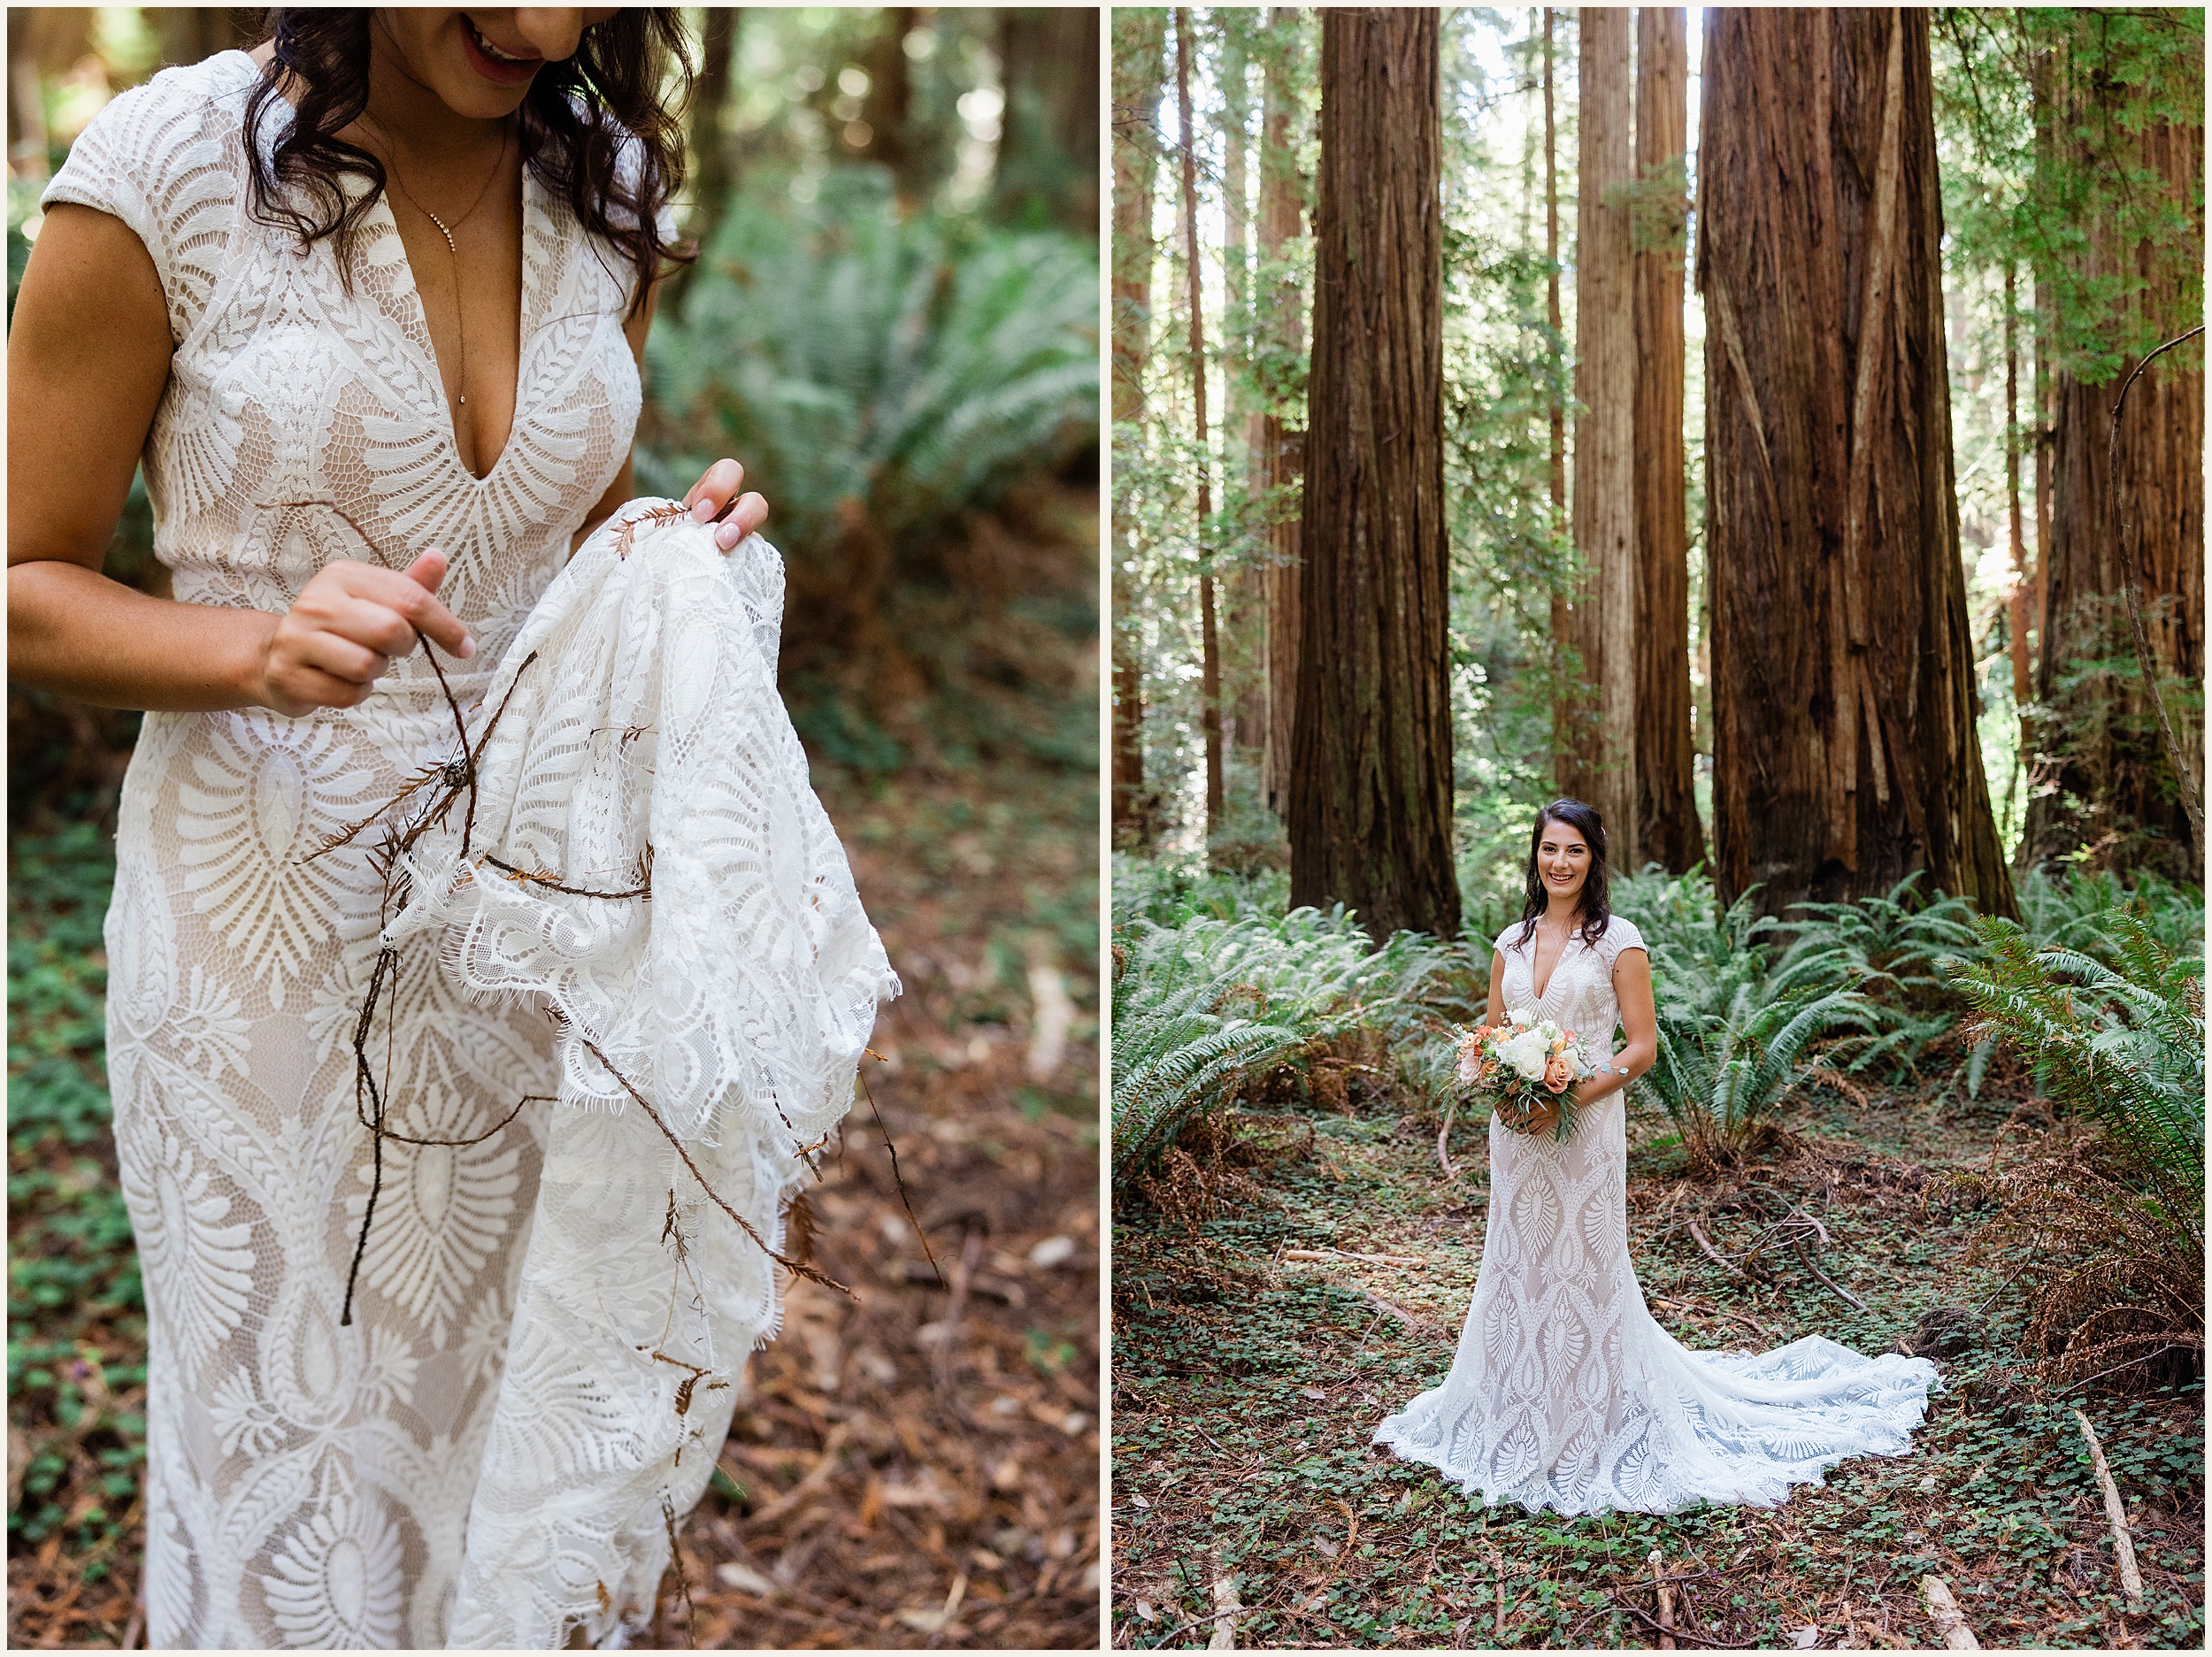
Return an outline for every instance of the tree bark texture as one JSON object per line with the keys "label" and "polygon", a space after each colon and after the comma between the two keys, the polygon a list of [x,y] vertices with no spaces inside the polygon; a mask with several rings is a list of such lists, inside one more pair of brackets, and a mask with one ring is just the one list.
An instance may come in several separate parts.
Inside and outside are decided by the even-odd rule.
{"label": "tree bark texture", "polygon": [[1004,109],[994,188],[1002,218],[1059,226],[1079,234],[1094,234],[1097,222],[1099,11],[1096,7],[1008,7],[999,12]]}
{"label": "tree bark texture", "polygon": [[1634,179],[1629,11],[1620,7],[1586,7],[1579,12],[1579,143],[1576,272],[1576,410],[1571,508],[1574,541],[1583,568],[1570,617],[1571,641],[1579,660],[1563,788],[1597,809],[1605,821],[1611,864],[1626,872],[1641,865],[1637,815],[1635,609],[1637,578],[1634,416],[1638,381],[1631,208],[1625,191]]}
{"label": "tree bark texture", "polygon": [[1201,252],[1196,209],[1196,137],[1190,87],[1193,14],[1190,8],[1175,9],[1181,204],[1187,288],[1188,357],[1193,389],[1198,471],[1195,533],[1202,641],[1201,717],[1204,764],[1204,837],[1209,842],[1222,825],[1224,811],[1220,659],[1215,591],[1208,536],[1212,508],[1208,438],[1207,385]]}
{"label": "tree bark texture", "polygon": [[[2202,346],[2195,342],[2161,357],[2129,391],[2118,441],[2118,477],[2108,464],[2111,408],[2140,358],[2130,356],[2110,377],[2089,381],[2062,360],[2053,366],[2053,516],[2042,564],[2047,611],[2037,677],[2036,787],[2030,802],[2024,854],[2031,862],[2090,847],[2104,866],[2142,867],[2193,882],[2201,879],[2179,788],[2138,664],[2123,591],[2127,559],[2133,559],[2151,656],[2202,797],[2202,687],[2205,671]],[[2202,320],[2194,288],[2142,248],[2118,245],[2108,226],[2091,222],[2079,256],[2090,276],[2142,281],[2129,324],[2165,339]],[[2125,159],[2193,214],[2200,247],[2204,229],[2202,129],[2151,122],[2126,146]],[[2049,72],[2059,134],[2101,123],[2097,90],[2085,67],[2062,52]],[[2115,507],[2124,508],[2129,532],[2122,548]]]}
{"label": "tree bark texture", "polygon": [[1633,629],[1637,843],[1639,855],[1679,874],[1704,859],[1704,841],[1694,798],[1688,620],[1688,549],[1684,418],[1685,372],[1683,233],[1687,195],[1674,185],[1686,151],[1686,15],[1684,7],[1640,7],[1637,12],[1636,167],[1646,198],[1633,257],[1635,363],[1632,449],[1635,566]]}
{"label": "tree bark texture", "polygon": [[2032,751],[2032,735],[2028,710],[2033,692],[2030,639],[2030,575],[2023,524],[2019,438],[2016,275],[2014,263],[2008,259],[2005,274],[2006,451],[2008,544],[2014,579],[2008,599],[2008,629],[2013,692],[2018,727],[2015,774],[2030,763]]}
{"label": "tree bark texture", "polygon": [[[1156,251],[1150,220],[1158,148],[1156,118],[1165,63],[1163,14],[1155,9],[1133,9],[1114,13],[1112,304],[1111,410],[1117,428],[1132,433],[1143,410],[1142,379],[1149,337],[1151,271]],[[1125,520],[1114,515],[1110,590],[1112,602],[1111,828],[1116,845],[1143,846],[1151,839],[1151,813],[1143,759],[1143,689],[1141,620],[1127,566],[1133,556]]]}
{"label": "tree bark texture", "polygon": [[[1563,366],[1557,358],[1564,344],[1556,161],[1555,73],[1555,9],[1542,7],[1545,206],[1548,262],[1547,313],[1553,342],[1555,372]],[[1567,524],[1566,423],[1563,401],[1555,395],[1548,411],[1550,529],[1555,536]],[[1575,699],[1563,689],[1555,694],[1552,713],[1555,779],[1563,793],[1572,778]],[[1549,606],[1555,676],[1561,674],[1560,654],[1571,642],[1571,610],[1567,594],[1555,590]]]}
{"label": "tree bark texture", "polygon": [[[1256,320],[1250,302],[1252,223],[1249,171],[1252,157],[1248,42],[1252,20],[1241,11],[1217,9],[1212,16],[1220,46],[1223,104],[1225,238],[1223,247],[1225,306],[1222,416],[1225,451],[1240,441],[1243,448],[1241,475],[1247,498],[1263,486],[1256,416],[1251,410],[1248,388],[1249,341]],[[1225,693],[1225,738],[1232,747],[1247,750],[1248,763],[1256,763],[1265,742],[1264,682],[1265,571],[1259,564],[1241,563],[1225,577],[1224,625],[1229,648],[1222,669],[1232,687]]]}
{"label": "tree bark texture", "polygon": [[1440,13],[1428,10],[1343,7],[1322,12],[1320,173],[1316,218],[1315,299],[1302,538],[1304,563],[1297,710],[1288,810],[1293,903],[1353,906],[1374,938],[1407,927],[1453,938],[1461,920],[1454,859],[1452,724],[1448,694],[1448,545],[1443,493],[1442,435]]}
{"label": "tree bark texture", "polygon": [[[1286,816],[1295,714],[1300,613],[1300,520],[1294,506],[1268,529],[1269,561],[1263,573],[1265,594],[1264,677],[1266,731],[1261,765],[1262,791],[1270,811]],[[1272,270],[1302,231],[1303,189],[1292,135],[1293,94],[1288,63],[1289,42],[1279,38],[1269,55],[1264,86],[1256,236],[1262,265]],[[1286,431],[1279,418],[1269,411],[1254,415],[1252,447],[1259,487],[1283,501],[1283,492],[1302,477],[1304,433]],[[1264,295],[1256,326],[1271,329],[1277,342],[1292,352],[1302,349],[1304,300],[1295,278],[1277,271],[1273,292]],[[1269,12],[1269,29],[1294,42],[1300,25],[1296,8],[1275,7]]]}
{"label": "tree bark texture", "polygon": [[1725,9],[1707,13],[1700,165],[1699,281],[1707,306],[1709,584],[1713,595],[1715,875],[1724,903],[1756,886],[1762,911],[1784,915],[1793,903],[1878,894],[1917,869],[1928,887],[1971,896],[1985,912],[2015,913],[1980,756],[1955,502],[1940,279],[1940,205],[1932,120],[1927,12],[1884,9]]}

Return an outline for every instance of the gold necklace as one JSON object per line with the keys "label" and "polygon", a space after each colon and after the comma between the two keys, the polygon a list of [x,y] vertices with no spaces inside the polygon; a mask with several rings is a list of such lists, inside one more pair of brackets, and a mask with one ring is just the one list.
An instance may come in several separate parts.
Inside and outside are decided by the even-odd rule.
{"label": "gold necklace", "polygon": [[[459,360],[456,384],[465,386],[467,364],[467,346],[465,328],[465,306],[463,303],[453,229],[465,223],[485,199],[491,184],[503,170],[510,134],[504,123],[502,127],[502,149],[477,196],[465,212],[453,220],[451,226],[414,197],[398,173],[396,147],[376,122],[367,120],[393,156],[388,165],[388,175],[402,195],[440,231],[449,248],[449,265],[457,304],[457,324],[459,333]],[[457,406],[465,406],[465,391],[457,394]]]}

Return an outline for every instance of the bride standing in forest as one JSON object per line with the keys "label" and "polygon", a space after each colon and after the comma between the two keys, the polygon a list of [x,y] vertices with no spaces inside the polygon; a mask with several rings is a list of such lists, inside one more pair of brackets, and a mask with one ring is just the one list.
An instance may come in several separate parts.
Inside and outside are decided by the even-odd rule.
{"label": "bride standing in forest", "polygon": [[[1532,1112],[1517,1129],[1493,1112],[1489,1213],[1479,1270],[1460,1344],[1448,1377],[1376,1429],[1374,1441],[1438,1469],[1486,1505],[1517,1501],[1532,1513],[1671,1512],[1700,1501],[1778,1505],[1794,1483],[1819,1482],[1827,1466],[1851,1456],[1905,1454],[1938,1379],[1929,1360],[1889,1354],[1870,1359],[1815,1335],[1762,1354],[1689,1352],[1652,1318],[1635,1279],[1626,1235],[1624,1088],[1657,1058],[1651,961],[1633,924],[1609,911],[1605,831],[1598,812],[1578,801],[1558,800],[1540,811],[1532,833],[1523,916],[1494,941],[1486,1024],[1502,1025],[1510,1009],[1531,1009],[1576,1035],[1593,1073],[1572,1085],[1570,1137],[1557,1142],[1558,1106]],[[1628,1045],[1613,1052],[1617,1026]]]}
{"label": "bride standing in forest", "polygon": [[[449,751],[452,720],[431,656],[465,706],[581,538],[626,498],[654,280],[670,256],[682,147],[663,87],[681,41],[673,9],[277,10],[272,42],[160,74],[95,118],[50,186],[10,339],[9,609],[12,675],[86,702],[150,711],[122,793],[110,950],[109,1054],[118,1153],[144,1277],[150,1337],[145,1600],[151,1646],[530,1645],[617,1639],[650,1607],[676,1519],[711,1469],[711,1453],[683,1466],[668,1513],[531,1534],[539,1556],[488,1561],[482,1468],[509,1351],[545,1130],[529,1116],[487,1139],[518,1096],[553,1093],[553,1032],[537,1009],[469,1003],[434,969],[400,983],[387,1085],[401,1140],[380,1147],[383,1205],[342,1326],[373,1149],[355,1119],[354,1016],[380,924],[377,873],[361,850],[306,855]],[[653,1454],[607,1384],[580,1381],[562,1407],[523,1425],[551,1465],[606,1469]],[[99,571],[141,453],[173,600],[122,588]],[[718,460],[684,502],[726,550],[763,521],[766,503]],[[706,1394],[690,1421],[726,1426],[734,1391]]]}

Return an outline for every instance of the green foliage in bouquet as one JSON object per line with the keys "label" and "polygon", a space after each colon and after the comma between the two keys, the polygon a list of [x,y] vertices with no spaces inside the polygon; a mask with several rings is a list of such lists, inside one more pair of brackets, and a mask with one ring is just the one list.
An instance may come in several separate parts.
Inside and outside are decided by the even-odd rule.
{"label": "green foliage in bouquet", "polygon": [[1173,928],[1139,919],[1115,931],[1113,985],[1112,1170],[1118,1189],[1148,1170],[1194,1116],[1231,1104],[1259,1077],[1281,1070],[1298,1071],[1329,1044],[1360,1032],[1375,1032],[1394,1046],[1436,1047],[1448,1061],[1448,1016],[1465,1015],[1467,976],[1462,953],[1421,933],[1402,932],[1375,948],[1350,914],[1340,906],[1326,914],[1303,908],[1278,918],[1193,919]]}

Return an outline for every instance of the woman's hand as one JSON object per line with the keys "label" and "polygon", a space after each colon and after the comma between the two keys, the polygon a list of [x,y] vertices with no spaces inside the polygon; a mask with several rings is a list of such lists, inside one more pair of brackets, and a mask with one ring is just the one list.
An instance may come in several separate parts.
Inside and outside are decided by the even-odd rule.
{"label": "woman's hand", "polygon": [[393,659],[412,652],[419,634],[465,660],[476,648],[462,624],[432,595],[449,571],[443,552],[431,548],[403,572],[347,559],[328,564],[309,581],[291,607],[275,624],[261,650],[255,686],[257,702],[292,717],[322,707],[353,708],[365,700]]}
{"label": "woman's hand", "polygon": [[1550,1135],[1556,1128],[1560,1115],[1558,1103],[1555,1101],[1530,1112],[1523,1123],[1521,1130],[1531,1137],[1541,1137]]}
{"label": "woman's hand", "polygon": [[726,553],[759,528],[769,514],[765,499],[757,492],[740,493],[745,470],[735,459],[723,458],[712,464],[684,497],[683,503],[700,524],[722,520],[716,532],[717,545]]}

